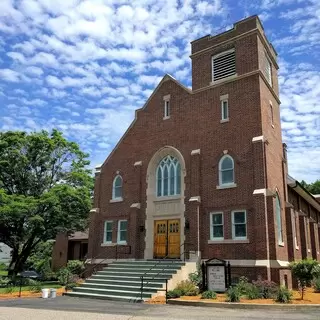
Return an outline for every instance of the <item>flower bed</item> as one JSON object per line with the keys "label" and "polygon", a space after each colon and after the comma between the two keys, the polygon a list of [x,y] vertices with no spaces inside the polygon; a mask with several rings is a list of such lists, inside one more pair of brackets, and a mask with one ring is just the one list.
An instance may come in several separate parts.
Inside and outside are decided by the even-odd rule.
{"label": "flower bed", "polygon": [[[41,292],[23,291],[21,293],[21,298],[39,298],[42,296]],[[18,292],[8,293],[0,293],[0,300],[7,299],[14,299],[19,298],[19,290]],[[65,291],[65,289],[63,288],[58,288],[57,291],[57,296],[62,296],[62,295]]]}

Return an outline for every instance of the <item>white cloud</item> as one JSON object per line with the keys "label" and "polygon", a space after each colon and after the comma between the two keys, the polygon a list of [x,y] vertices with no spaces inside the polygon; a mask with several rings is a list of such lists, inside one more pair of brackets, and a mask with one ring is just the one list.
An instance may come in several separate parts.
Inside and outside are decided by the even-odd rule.
{"label": "white cloud", "polygon": [[13,70],[9,69],[0,69],[0,78],[3,80],[11,82],[16,82],[20,81],[20,74],[17,72]]}

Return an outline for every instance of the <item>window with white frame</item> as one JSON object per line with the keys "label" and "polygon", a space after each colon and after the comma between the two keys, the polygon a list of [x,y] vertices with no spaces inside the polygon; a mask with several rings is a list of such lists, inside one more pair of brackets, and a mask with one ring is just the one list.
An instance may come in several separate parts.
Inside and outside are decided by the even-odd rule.
{"label": "window with white frame", "polygon": [[245,210],[239,210],[235,211],[232,211],[232,238],[234,239],[243,240],[247,239],[247,215]]}
{"label": "window with white frame", "polygon": [[227,51],[218,54],[213,56],[212,59],[212,82],[215,82],[222,79],[227,78],[236,74],[236,63],[235,50],[234,48]]}
{"label": "window with white frame", "polygon": [[221,120],[228,120],[229,118],[229,111],[228,100],[226,99],[222,100],[221,101]]}
{"label": "window with white frame", "polygon": [[123,182],[122,177],[119,175],[118,175],[114,178],[113,182],[112,199],[122,199],[122,197],[123,191],[122,193]]}
{"label": "window with white frame", "polygon": [[170,100],[165,100],[164,103],[164,119],[166,119],[170,118]]}
{"label": "window with white frame", "polygon": [[233,158],[229,155],[225,155],[220,159],[219,164],[219,182],[220,186],[226,185],[225,186],[234,184],[234,162]]}
{"label": "window with white frame", "polygon": [[272,85],[272,65],[270,60],[268,56],[267,57],[267,53],[265,53],[265,75],[269,84],[270,84],[271,87]]}
{"label": "window with white frame", "polygon": [[223,214],[222,212],[219,212],[215,213],[211,213],[210,218],[210,239],[213,240],[223,240],[224,238],[224,227]]}
{"label": "window with white frame", "polygon": [[118,232],[117,243],[124,244],[128,243],[127,242],[127,220],[119,220],[118,223]]}
{"label": "window with white frame", "polygon": [[280,198],[277,192],[275,201],[276,203],[276,220],[277,228],[278,240],[278,244],[283,244],[283,234],[282,227],[281,210],[281,205]]}
{"label": "window with white frame", "polygon": [[180,195],[181,191],[181,167],[179,161],[174,157],[169,155],[162,159],[157,168],[156,173],[156,179],[157,183],[156,187],[157,191],[157,197],[166,196]]}
{"label": "window with white frame", "polygon": [[104,228],[104,241],[102,242],[107,243],[112,243],[112,237],[113,225],[113,221],[105,221]]}

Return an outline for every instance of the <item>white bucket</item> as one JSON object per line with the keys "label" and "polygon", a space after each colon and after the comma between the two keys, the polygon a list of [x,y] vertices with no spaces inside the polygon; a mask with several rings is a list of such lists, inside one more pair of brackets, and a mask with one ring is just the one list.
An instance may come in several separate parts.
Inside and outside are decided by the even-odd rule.
{"label": "white bucket", "polygon": [[49,291],[51,290],[47,289],[42,289],[42,298],[46,299],[46,297],[47,299],[49,295]]}
{"label": "white bucket", "polygon": [[50,298],[56,298],[57,289],[53,288],[51,288],[50,291]]}

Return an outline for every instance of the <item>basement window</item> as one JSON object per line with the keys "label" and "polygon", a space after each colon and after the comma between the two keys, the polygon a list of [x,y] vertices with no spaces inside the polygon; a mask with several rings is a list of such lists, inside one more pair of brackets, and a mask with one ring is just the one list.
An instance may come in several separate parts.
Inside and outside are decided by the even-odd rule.
{"label": "basement window", "polygon": [[235,54],[235,50],[233,47],[233,49],[223,52],[213,56],[212,59],[212,82],[214,82],[227,78],[236,74],[236,63]]}

